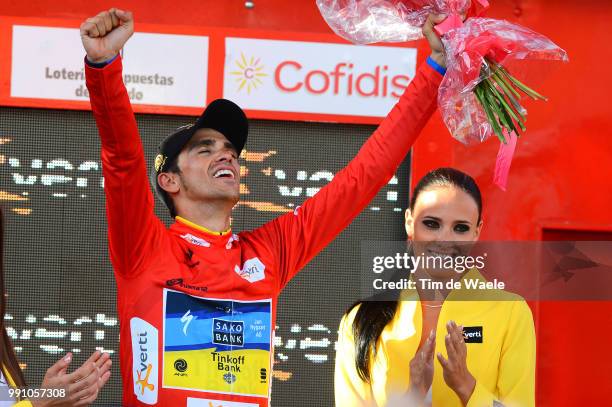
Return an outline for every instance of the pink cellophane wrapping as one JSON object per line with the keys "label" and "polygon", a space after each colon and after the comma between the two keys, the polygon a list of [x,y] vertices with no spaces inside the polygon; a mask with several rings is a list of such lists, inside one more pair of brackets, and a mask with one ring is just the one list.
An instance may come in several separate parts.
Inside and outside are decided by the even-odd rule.
{"label": "pink cellophane wrapping", "polygon": [[[494,133],[481,106],[472,91],[477,84],[491,75],[484,57],[486,57],[504,66],[516,60],[545,61],[568,61],[567,53],[546,37],[524,27],[502,20],[475,17],[467,19],[462,27],[448,32],[442,38],[446,52],[447,72],[440,86],[438,98],[439,109],[444,121],[454,138],[466,144],[483,141]],[[527,68],[528,64],[522,63],[520,68]],[[515,70],[510,72],[516,75]]]}
{"label": "pink cellophane wrapping", "polygon": [[344,0],[317,0],[317,5],[324,19],[336,34],[354,43],[363,44],[382,42],[404,42],[422,38],[422,27],[430,13],[443,14],[476,15],[487,4],[486,0]]}
{"label": "pink cellophane wrapping", "polygon": [[[503,65],[519,60],[542,61],[568,61],[566,52],[544,36],[526,28],[506,21],[476,17],[469,17],[462,26],[456,27],[450,20],[457,21],[458,15],[477,16],[488,6],[487,0],[317,0],[317,4],[325,20],[338,35],[354,43],[397,42],[414,40],[422,37],[422,26],[430,13],[446,14],[451,17],[436,28],[446,25],[442,38],[447,56],[447,72],[440,88],[438,103],[444,121],[454,138],[466,144],[483,141],[494,133],[483,110],[472,91],[475,86],[490,75],[487,71],[485,56]],[[521,64],[521,74],[530,69],[531,64]],[[518,72],[512,71],[520,79],[524,79]]]}

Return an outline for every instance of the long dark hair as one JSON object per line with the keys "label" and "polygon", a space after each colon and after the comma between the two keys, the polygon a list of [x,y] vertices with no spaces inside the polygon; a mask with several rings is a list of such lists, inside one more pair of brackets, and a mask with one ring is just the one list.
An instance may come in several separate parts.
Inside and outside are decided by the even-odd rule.
{"label": "long dark hair", "polygon": [[[358,305],[360,305],[354,319],[352,328],[354,337],[356,358],[355,363],[358,375],[365,382],[371,382],[371,359],[376,353],[376,345],[381,334],[387,324],[392,321],[395,316],[398,305],[399,293],[395,293],[398,297],[392,301],[381,301],[374,297],[355,303],[348,309],[347,314]],[[474,179],[467,174],[452,168],[438,168],[426,174],[417,184],[412,195],[409,206],[410,210],[413,211],[419,194],[430,187],[441,186],[455,187],[464,191],[472,197],[478,206],[478,223],[480,223],[482,211],[482,199],[480,191]]]}
{"label": "long dark hair", "polygon": [[0,357],[1,367],[8,382],[8,376],[12,379],[18,389],[26,387],[26,382],[16,357],[12,343],[8,335],[4,324],[4,320],[6,309],[6,297],[4,281],[4,218],[2,209],[0,206]]}

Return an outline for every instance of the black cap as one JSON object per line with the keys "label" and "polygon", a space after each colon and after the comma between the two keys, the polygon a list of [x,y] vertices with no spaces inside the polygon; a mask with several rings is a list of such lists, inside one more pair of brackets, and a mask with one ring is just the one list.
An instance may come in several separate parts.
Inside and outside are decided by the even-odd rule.
{"label": "black cap", "polygon": [[209,128],[217,131],[224,135],[232,144],[237,151],[239,156],[246,142],[248,133],[248,121],[246,115],[240,107],[231,101],[224,99],[216,99],[209,104],[195,123],[181,127],[163,140],[158,149],[159,152],[155,159],[155,170],[157,174],[164,172],[166,163],[173,161],[179,154],[197,130],[204,128]]}

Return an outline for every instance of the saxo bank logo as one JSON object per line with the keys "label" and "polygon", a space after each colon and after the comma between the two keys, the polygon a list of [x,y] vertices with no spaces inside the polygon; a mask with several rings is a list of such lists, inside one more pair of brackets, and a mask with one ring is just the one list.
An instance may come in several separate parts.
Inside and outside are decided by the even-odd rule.
{"label": "saxo bank logo", "polygon": [[134,317],[130,320],[131,337],[132,341],[133,367],[134,393],[139,401],[146,404],[156,404],[158,393],[158,331],[155,327],[142,319]]}

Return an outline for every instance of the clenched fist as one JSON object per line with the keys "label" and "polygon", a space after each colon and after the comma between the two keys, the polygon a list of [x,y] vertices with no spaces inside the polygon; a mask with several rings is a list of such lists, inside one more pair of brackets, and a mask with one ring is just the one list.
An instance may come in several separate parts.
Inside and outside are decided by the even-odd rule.
{"label": "clenched fist", "polygon": [[134,32],[134,22],[132,12],[111,8],[110,10],[102,12],[82,23],[80,27],[80,35],[89,61],[96,63],[107,61],[117,55]]}

